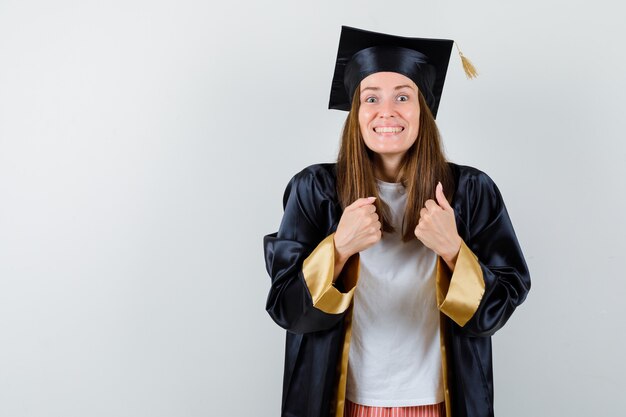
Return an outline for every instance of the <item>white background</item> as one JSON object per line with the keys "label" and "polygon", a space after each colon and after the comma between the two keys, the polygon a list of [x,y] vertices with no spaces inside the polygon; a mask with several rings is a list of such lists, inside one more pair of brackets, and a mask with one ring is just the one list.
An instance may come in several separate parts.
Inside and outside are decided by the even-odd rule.
{"label": "white background", "polygon": [[456,39],[480,71],[480,79],[465,80],[457,53],[453,52],[438,119],[449,159],[485,170],[501,188],[531,270],[534,285],[527,301],[493,339],[497,414],[501,416],[620,415],[625,384],[624,338],[625,168],[626,31],[615,1],[544,1],[297,1],[18,1],[0,0],[0,416],[279,416],[285,334],[263,311],[269,283],[263,260],[262,236],[278,229],[284,187],[292,175],[309,164],[334,161],[345,112],[326,110],[341,24],[400,35]]}

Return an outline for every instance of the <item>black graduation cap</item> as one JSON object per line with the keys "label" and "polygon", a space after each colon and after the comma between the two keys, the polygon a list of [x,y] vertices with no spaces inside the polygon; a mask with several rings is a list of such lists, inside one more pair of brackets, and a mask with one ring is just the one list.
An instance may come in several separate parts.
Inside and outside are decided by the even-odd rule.
{"label": "black graduation cap", "polygon": [[453,40],[439,39],[411,38],[373,32],[345,26],[342,28],[334,74],[331,86],[329,109],[349,110],[354,92],[361,81],[367,76],[377,72],[388,71],[403,74],[415,82],[426,101],[434,117],[437,113],[453,44]]}

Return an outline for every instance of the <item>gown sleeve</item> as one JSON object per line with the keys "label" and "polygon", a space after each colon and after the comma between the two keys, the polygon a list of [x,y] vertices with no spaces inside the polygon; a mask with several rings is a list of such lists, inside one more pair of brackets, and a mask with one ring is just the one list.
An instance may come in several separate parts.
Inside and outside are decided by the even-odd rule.
{"label": "gown sleeve", "polygon": [[471,336],[490,336],[503,326],[515,310],[525,299],[531,287],[529,272],[502,197],[495,183],[485,173],[475,170],[466,175],[460,175],[455,196],[453,200],[458,230],[463,240],[454,273],[450,273],[444,262],[439,260],[437,275],[437,297],[440,310],[461,327],[463,332]]}
{"label": "gown sleeve", "polygon": [[266,309],[274,321],[285,329],[295,333],[305,333],[330,329],[341,321],[352,300],[358,274],[358,255],[353,256],[344,267],[339,278],[333,284],[335,250],[333,236],[341,213],[337,203],[334,178],[322,170],[309,167],[292,178],[286,188],[283,200],[284,212],[278,232],[264,236],[264,245],[266,268],[271,278],[271,286],[267,300]]}

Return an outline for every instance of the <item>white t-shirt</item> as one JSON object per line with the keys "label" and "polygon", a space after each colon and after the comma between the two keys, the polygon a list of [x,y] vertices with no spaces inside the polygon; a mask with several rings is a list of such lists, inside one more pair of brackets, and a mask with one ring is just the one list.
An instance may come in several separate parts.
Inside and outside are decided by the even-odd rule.
{"label": "white t-shirt", "polygon": [[435,296],[435,275],[437,255],[416,239],[406,243],[401,240],[401,226],[406,204],[405,188],[399,183],[388,183],[377,180],[380,198],[389,205],[393,225],[397,230],[393,233],[383,233],[383,238],[375,245],[360,253],[360,275],[355,293],[346,396],[350,401],[363,405],[383,407],[413,406],[439,403],[444,399],[439,331],[439,316]]}

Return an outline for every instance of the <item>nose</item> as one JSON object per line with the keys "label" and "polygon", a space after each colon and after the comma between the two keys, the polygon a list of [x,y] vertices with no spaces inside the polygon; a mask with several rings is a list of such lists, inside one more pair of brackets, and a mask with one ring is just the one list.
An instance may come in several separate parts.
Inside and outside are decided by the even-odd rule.
{"label": "nose", "polygon": [[394,105],[395,103],[391,100],[384,100],[383,102],[382,100],[379,110],[379,117],[383,118],[390,117],[394,117],[395,115],[395,109]]}

